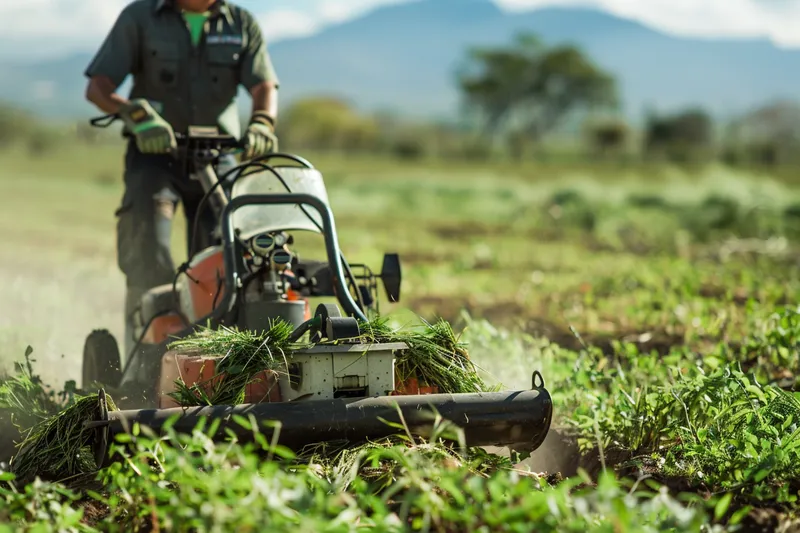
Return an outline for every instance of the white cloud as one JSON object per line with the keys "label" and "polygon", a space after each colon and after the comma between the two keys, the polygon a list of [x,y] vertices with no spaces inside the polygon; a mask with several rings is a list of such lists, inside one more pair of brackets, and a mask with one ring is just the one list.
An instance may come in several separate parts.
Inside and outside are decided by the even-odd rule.
{"label": "white cloud", "polygon": [[320,26],[320,21],[307,13],[294,10],[277,10],[258,17],[263,32],[268,44],[285,38],[300,37],[312,34],[318,30]]}
{"label": "white cloud", "polygon": [[409,0],[321,0],[317,12],[322,20],[328,23],[335,23],[344,21],[360,15],[369,10],[380,6],[404,3]]}
{"label": "white cloud", "polygon": [[56,82],[49,80],[35,82],[32,88],[34,97],[38,100],[49,100],[53,99],[56,94]]}
{"label": "white cloud", "polygon": [[258,17],[266,36],[271,43],[281,39],[299,37],[312,34],[327,25],[346,21],[360,15],[369,10],[382,5],[395,4],[407,2],[409,0],[318,0],[313,10],[302,11],[297,9],[275,9],[267,11]]}
{"label": "white cloud", "polygon": [[619,16],[634,19],[672,33],[703,37],[767,37],[778,45],[800,47],[800,34],[797,30],[800,17],[800,1],[796,0],[595,0],[591,2],[572,0],[495,0],[499,5],[509,10],[529,9],[535,7],[558,5],[586,5],[591,3]]}
{"label": "white cloud", "polygon": [[109,29],[120,12],[130,0],[105,0],[98,2],[67,0],[3,0],[0,4],[0,17],[5,21],[3,33],[3,38],[18,38],[33,39],[44,38],[59,39],[101,35]]}
{"label": "white cloud", "polygon": [[[0,38],[0,56],[19,58],[44,55],[49,56],[96,48],[129,0],[103,0],[99,2],[90,0],[0,0],[0,19],[4,20],[4,28]],[[19,49],[24,49],[25,53],[21,54]]]}

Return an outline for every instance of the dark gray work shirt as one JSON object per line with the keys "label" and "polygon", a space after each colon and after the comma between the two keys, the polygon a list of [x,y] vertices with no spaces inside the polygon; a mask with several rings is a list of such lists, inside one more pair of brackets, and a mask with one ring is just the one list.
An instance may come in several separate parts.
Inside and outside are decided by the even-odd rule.
{"label": "dark gray work shirt", "polygon": [[278,82],[260,27],[250,12],[228,1],[220,0],[214,5],[198,46],[193,46],[187,24],[172,0],[135,0],[124,8],[104,42],[85,72],[86,77],[105,75],[119,88],[129,74],[134,78],[130,98],[144,98],[152,102],[159,113],[179,132],[186,132],[189,126],[216,126],[229,134],[240,136],[241,130],[236,103],[238,85],[248,88],[265,81]]}

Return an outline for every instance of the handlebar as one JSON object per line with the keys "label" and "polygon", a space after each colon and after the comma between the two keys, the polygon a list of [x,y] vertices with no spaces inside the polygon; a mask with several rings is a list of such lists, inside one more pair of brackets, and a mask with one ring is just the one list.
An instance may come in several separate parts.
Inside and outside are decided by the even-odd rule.
{"label": "handlebar", "polygon": [[[204,151],[208,150],[219,151],[240,150],[244,148],[244,142],[231,135],[220,133],[217,127],[190,126],[187,133],[174,132],[178,150],[199,151]],[[93,127],[106,128],[121,118],[117,114],[111,114],[90,119],[90,123]]]}
{"label": "handlebar", "polygon": [[190,127],[187,134],[175,132],[175,137],[178,149],[183,149],[191,151],[201,151],[206,150],[221,151],[240,150],[244,148],[244,142],[231,135],[219,133],[218,129],[213,127]]}

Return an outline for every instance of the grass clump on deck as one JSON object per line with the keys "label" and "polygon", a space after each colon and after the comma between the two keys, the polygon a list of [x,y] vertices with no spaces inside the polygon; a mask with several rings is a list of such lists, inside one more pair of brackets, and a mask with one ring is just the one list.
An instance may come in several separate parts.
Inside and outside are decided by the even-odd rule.
{"label": "grass clump on deck", "polygon": [[278,319],[270,322],[268,329],[260,333],[229,328],[224,326],[217,330],[204,329],[192,336],[173,342],[168,348],[179,352],[220,358],[215,362],[214,375],[204,382],[187,385],[181,378],[176,381],[177,390],[169,395],[182,406],[225,405],[244,404],[248,386],[258,381],[265,371],[275,371],[284,367],[287,355],[293,345],[290,338],[294,328],[288,322]]}
{"label": "grass clump on deck", "polygon": [[363,341],[384,343],[401,342],[407,344],[408,348],[398,355],[396,363],[397,383],[403,383],[415,378],[420,384],[436,387],[440,393],[448,393],[452,394],[486,392],[490,389],[478,373],[478,368],[470,358],[466,346],[455,333],[451,325],[442,318],[434,323],[424,321],[420,328],[402,330],[391,327],[387,318],[380,317],[360,325]]}
{"label": "grass clump on deck", "polygon": [[[183,407],[211,405],[233,405],[245,403],[247,386],[263,378],[264,372],[278,372],[285,367],[293,352],[309,345],[290,340],[294,327],[281,319],[275,319],[264,332],[258,333],[225,327],[218,329],[204,329],[189,337],[174,342],[168,347],[179,353],[217,358],[212,376],[198,383],[187,384],[181,379],[176,380],[176,391],[168,395]],[[471,361],[465,344],[461,342],[449,323],[443,320],[433,323],[424,322],[420,328],[399,330],[389,326],[387,318],[379,318],[360,324],[361,336],[355,341],[375,343],[404,342],[409,348],[397,354],[396,369],[398,387],[414,379],[422,386],[432,386],[441,393],[472,393],[489,391],[489,388],[479,375],[476,365]]]}

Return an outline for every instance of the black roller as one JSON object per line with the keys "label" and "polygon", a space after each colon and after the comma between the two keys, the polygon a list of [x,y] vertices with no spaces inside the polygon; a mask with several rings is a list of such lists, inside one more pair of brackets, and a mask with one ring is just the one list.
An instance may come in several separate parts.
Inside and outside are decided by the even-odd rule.
{"label": "black roller", "polygon": [[[118,434],[128,432],[134,423],[148,427],[159,435],[168,419],[179,417],[172,428],[179,433],[192,433],[201,418],[220,419],[220,424],[214,439],[227,439],[226,429],[236,435],[240,442],[253,442],[253,433],[232,420],[233,416],[253,417],[261,423],[280,422],[279,444],[294,450],[314,443],[343,440],[356,442],[395,435],[399,431],[382,421],[401,423],[397,408],[401,410],[406,425],[413,434],[425,437],[430,434],[432,407],[444,418],[463,428],[468,446],[507,446],[520,451],[533,451],[541,445],[549,430],[552,414],[552,400],[546,389],[539,388],[532,390],[489,393],[389,396],[361,399],[343,399],[165,409],[117,411],[107,412],[106,418],[87,424],[96,428],[95,455],[107,457],[106,446]],[[274,430],[265,426],[260,432],[269,438]]]}

